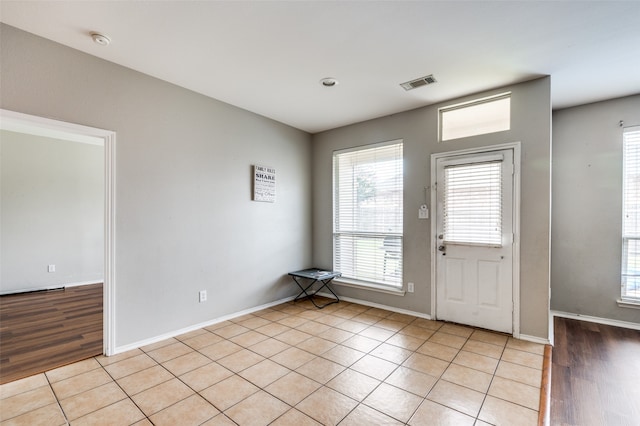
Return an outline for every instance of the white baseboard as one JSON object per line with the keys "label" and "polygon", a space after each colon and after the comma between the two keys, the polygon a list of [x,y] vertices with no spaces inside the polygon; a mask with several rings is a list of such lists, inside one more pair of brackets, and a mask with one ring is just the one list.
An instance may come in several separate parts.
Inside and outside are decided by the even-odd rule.
{"label": "white baseboard", "polygon": [[292,296],[234,313],[220,317],[214,319],[160,335],[140,341],[125,345],[116,347],[111,355],[114,355],[136,349],[187,333],[196,330],[216,324],[225,321],[255,312],[293,300],[296,296]]}
{"label": "white baseboard", "polygon": [[[431,316],[428,314],[407,310],[386,305],[380,304],[358,299],[347,297],[340,296],[340,300],[367,306],[378,308],[394,312],[410,315],[430,320]],[[317,295],[322,296],[329,298],[333,298],[333,296],[325,292],[321,292]]]}
{"label": "white baseboard", "polygon": [[6,295],[26,293],[30,292],[45,291],[55,290],[62,289],[69,287],[73,287],[87,285],[102,283],[104,281],[97,281],[89,281],[73,283],[58,284],[46,286],[29,288],[23,289],[19,289],[2,292],[0,292],[0,295]]}
{"label": "white baseboard", "polygon": [[24,293],[41,291],[58,290],[62,290],[65,286],[61,284],[57,284],[55,285],[46,286],[42,287],[38,287],[22,289],[11,290],[3,292],[0,292],[0,296]]}
{"label": "white baseboard", "polygon": [[99,284],[103,284],[104,282],[104,280],[93,280],[91,281],[86,281],[82,282],[70,283],[64,285],[65,288],[70,287],[74,287],[88,285]]}
{"label": "white baseboard", "polygon": [[550,340],[548,339],[542,338],[535,336],[520,334],[519,339],[532,342],[535,343],[547,345],[545,344],[551,344]]}
{"label": "white baseboard", "polygon": [[640,330],[640,323],[636,323],[605,318],[596,317],[585,315],[556,311],[551,310],[552,317],[559,317],[572,319],[596,323],[618,327],[627,328],[629,329]]}

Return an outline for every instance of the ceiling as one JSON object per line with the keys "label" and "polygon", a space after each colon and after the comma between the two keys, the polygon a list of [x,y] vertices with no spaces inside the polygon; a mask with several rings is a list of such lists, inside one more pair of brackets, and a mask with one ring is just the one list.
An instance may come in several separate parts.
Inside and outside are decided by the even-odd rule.
{"label": "ceiling", "polygon": [[[0,1],[1,22],[312,133],[379,117],[534,78],[551,74],[553,109],[557,109],[627,95],[640,93],[640,1],[202,1]],[[406,92],[398,84],[432,73],[438,82]],[[89,36],[94,30],[112,38],[109,46],[97,45]],[[340,84],[325,88],[318,82],[325,77],[335,77]]]}

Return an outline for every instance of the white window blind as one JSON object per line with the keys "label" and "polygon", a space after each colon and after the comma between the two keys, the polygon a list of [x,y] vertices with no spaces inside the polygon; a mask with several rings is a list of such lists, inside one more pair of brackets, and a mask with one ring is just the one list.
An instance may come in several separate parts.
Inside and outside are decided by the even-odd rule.
{"label": "white window blind", "polygon": [[450,243],[476,244],[498,246],[502,245],[502,161],[492,161],[480,163],[445,166],[444,187],[444,215],[443,219],[444,233],[444,241]]}
{"label": "white window blind", "polygon": [[640,302],[640,126],[625,128],[623,132],[623,224],[622,235],[623,245],[622,268],[622,281],[621,298]]}
{"label": "white window blind", "polygon": [[342,273],[342,277],[359,281],[365,284],[369,283],[394,287],[398,288],[402,287],[403,223],[403,143],[380,144],[372,147],[334,153],[334,269]]}

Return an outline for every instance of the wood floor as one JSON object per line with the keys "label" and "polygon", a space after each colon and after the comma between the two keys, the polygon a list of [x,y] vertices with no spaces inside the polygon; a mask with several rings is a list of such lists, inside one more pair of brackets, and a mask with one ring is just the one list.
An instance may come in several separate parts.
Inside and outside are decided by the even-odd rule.
{"label": "wood floor", "polygon": [[103,353],[103,301],[102,284],[86,285],[62,290],[48,291],[0,296],[0,380],[1,384],[94,356]]}
{"label": "wood floor", "polygon": [[610,426],[640,425],[640,331],[556,317],[554,322],[555,342],[552,358],[551,417],[551,425]]}

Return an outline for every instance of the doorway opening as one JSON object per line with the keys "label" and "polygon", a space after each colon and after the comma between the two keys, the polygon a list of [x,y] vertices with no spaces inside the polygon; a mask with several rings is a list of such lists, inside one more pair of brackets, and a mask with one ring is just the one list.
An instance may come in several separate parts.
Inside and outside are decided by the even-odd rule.
{"label": "doorway opening", "polygon": [[[102,325],[101,352],[108,355],[113,354],[115,341],[114,330],[115,248],[115,132],[0,109],[0,128],[7,135],[12,135],[25,142],[30,138],[45,141],[50,139],[52,143],[59,142],[67,148],[75,146],[85,146],[84,154],[89,152],[95,157],[99,153],[103,159],[98,158],[98,163],[92,162],[98,171],[92,175],[95,181],[96,173],[99,179],[98,212],[102,223],[97,224],[99,228],[95,230],[95,224],[82,224],[86,227],[78,232],[86,238],[90,234],[88,239],[101,240],[103,247],[93,248],[93,253],[85,246],[79,247],[82,256],[91,256],[94,266],[83,275],[59,277],[63,282],[55,284],[55,280],[41,280],[31,277],[23,280],[22,290],[18,288],[14,289],[9,285],[9,276],[3,287],[3,293],[23,293],[30,290],[50,290],[57,287],[66,287],[66,282],[80,287],[67,287],[71,289],[89,289],[88,283],[100,281],[99,291],[102,297]],[[46,272],[64,272],[62,263],[57,266],[48,260],[43,267]],[[35,199],[34,217],[54,213],[43,210],[38,213],[38,199],[43,193],[46,198],[47,191],[41,191]],[[101,263],[103,274],[96,273],[96,262]],[[7,261],[7,249],[0,258],[0,264]],[[55,159],[44,158],[42,164],[55,163]],[[76,179],[77,185],[84,185],[88,183]],[[60,194],[64,194],[65,184],[62,184]],[[59,169],[64,173],[65,167],[60,165]],[[58,197],[65,198],[61,195],[55,195],[53,201]],[[22,191],[26,193],[30,189],[25,187]],[[22,145],[13,145],[22,150]],[[84,275],[85,280],[77,278]],[[56,274],[44,274],[53,277]],[[100,204],[100,197],[105,201]],[[96,188],[95,184],[90,188]],[[79,152],[77,148],[74,153]]]}

